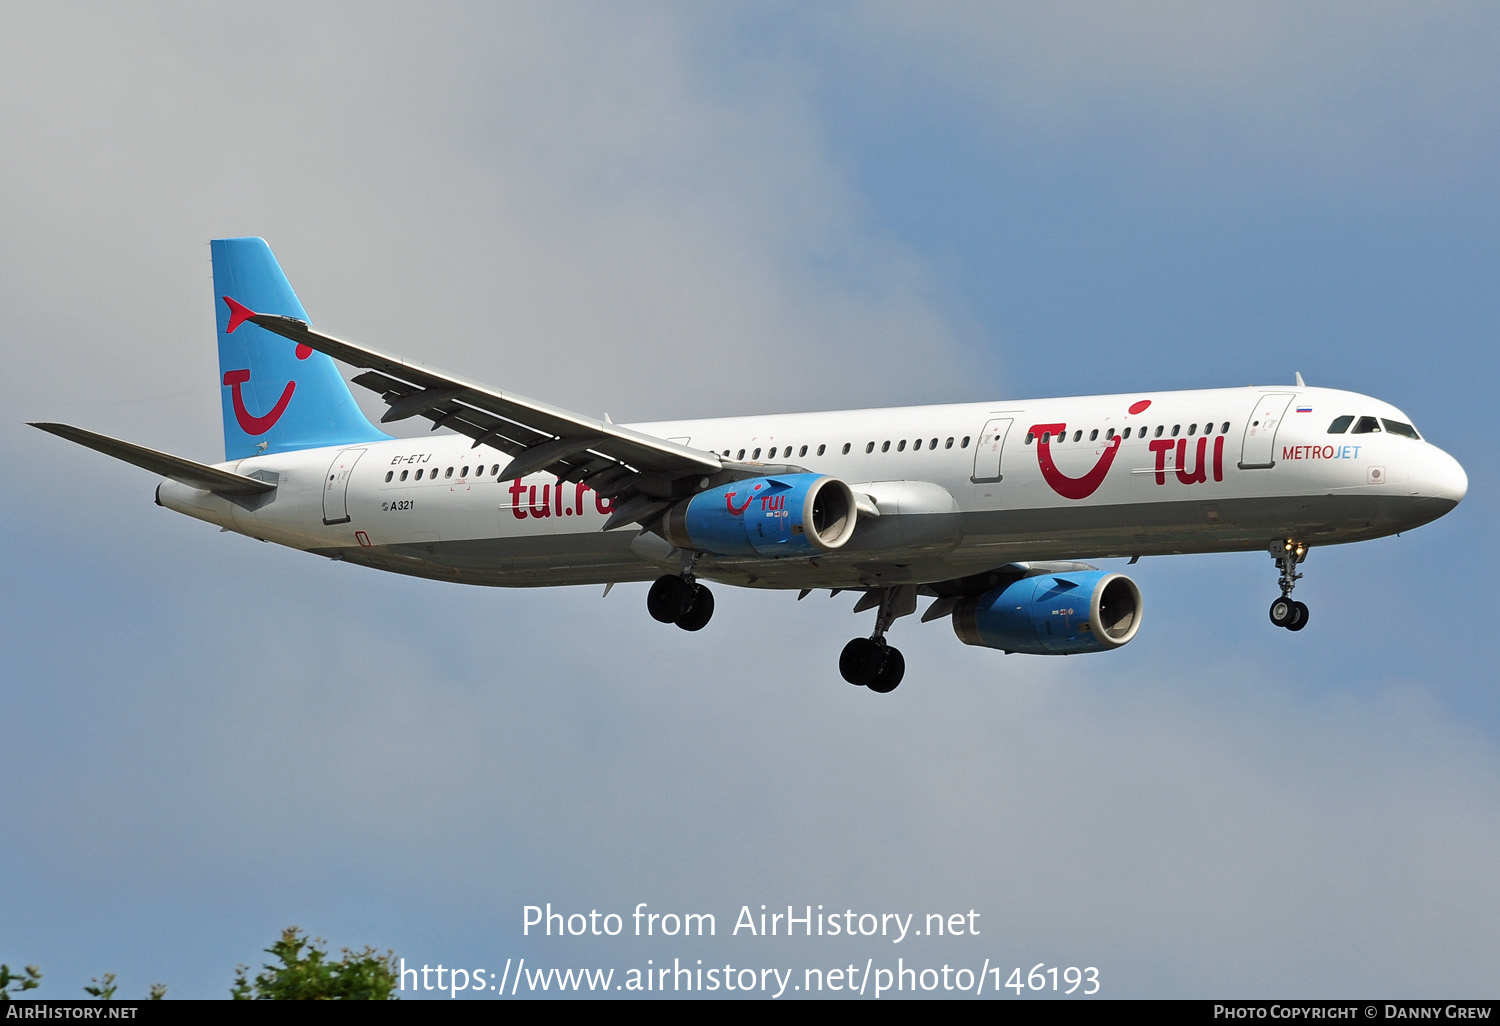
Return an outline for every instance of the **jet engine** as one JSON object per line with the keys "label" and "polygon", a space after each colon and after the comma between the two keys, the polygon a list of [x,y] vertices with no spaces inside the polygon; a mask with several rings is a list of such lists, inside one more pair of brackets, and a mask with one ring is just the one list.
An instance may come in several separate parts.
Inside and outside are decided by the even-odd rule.
{"label": "jet engine", "polygon": [[808,472],[743,479],[702,492],[670,509],[663,521],[662,534],[674,546],[728,556],[797,557],[832,551],[844,545],[853,533],[857,516],[854,493],[847,483],[835,478]]}
{"label": "jet engine", "polygon": [[1142,593],[1131,579],[1118,573],[1097,570],[1033,575],[960,600],[951,614],[956,635],[966,644],[1029,654],[1075,654],[1115,649],[1131,641],[1140,627],[1142,612]]}

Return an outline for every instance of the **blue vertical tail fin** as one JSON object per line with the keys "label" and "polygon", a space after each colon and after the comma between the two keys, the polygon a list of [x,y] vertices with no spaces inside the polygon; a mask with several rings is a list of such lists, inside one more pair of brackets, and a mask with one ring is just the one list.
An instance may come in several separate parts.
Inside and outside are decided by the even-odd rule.
{"label": "blue vertical tail fin", "polygon": [[261,454],[374,441],[389,438],[362,414],[332,359],[251,324],[237,324],[231,335],[231,309],[226,298],[260,313],[281,314],[308,321],[306,313],[266,242],[259,238],[234,238],[211,241],[226,460],[233,460]]}

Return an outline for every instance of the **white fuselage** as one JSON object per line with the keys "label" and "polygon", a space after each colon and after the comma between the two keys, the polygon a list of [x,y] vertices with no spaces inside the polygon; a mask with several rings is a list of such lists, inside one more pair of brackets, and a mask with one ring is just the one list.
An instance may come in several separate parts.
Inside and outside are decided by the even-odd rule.
{"label": "white fuselage", "polygon": [[[734,584],[790,588],[862,587],[947,580],[1017,561],[1257,549],[1289,536],[1313,546],[1385,536],[1436,519],[1461,499],[1468,483],[1457,461],[1426,441],[1385,430],[1329,433],[1335,417],[1411,422],[1390,404],[1354,393],[1304,386],[1243,388],[747,417],[635,425],[642,432],[716,453],[731,461],[798,467],[839,478],[874,501],[879,517],[862,514],[852,539],[836,552],[776,560],[699,556],[696,574]],[[540,474],[517,480],[498,477],[511,458],[459,435],[437,435],[261,456],[222,466],[278,484],[269,496],[236,501],[167,480],[157,493],[163,505],[257,538],[401,573],[486,585],[532,586],[644,580],[681,566],[681,554],[657,535],[631,527],[603,532],[610,504],[585,487]]]}

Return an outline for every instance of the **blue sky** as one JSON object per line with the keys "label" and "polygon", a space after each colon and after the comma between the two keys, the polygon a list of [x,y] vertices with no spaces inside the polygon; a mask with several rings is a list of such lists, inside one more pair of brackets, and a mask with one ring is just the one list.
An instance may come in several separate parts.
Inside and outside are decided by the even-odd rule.
{"label": "blue sky", "polygon": [[[355,7],[218,9],[162,4],[124,11],[58,4],[15,15],[24,48],[0,68],[0,311],[13,402],[0,438],[7,474],[3,679],[0,962],[41,964],[46,996],[77,996],[89,976],[117,972],[123,993],[214,997],[290,923],[342,945],[391,947],[411,964],[644,967],[646,959],[793,967],[879,962],[1098,965],[1105,996],[1491,996],[1500,940],[1500,721],[1486,632],[1497,621],[1495,455],[1484,439],[1496,381],[1500,15],[1486,5],[978,5]],[[870,626],[845,600],[720,590],[711,628],[691,637],[648,620],[642,587],[490,592],[394,578],[221,534],[152,505],[150,476],[23,427],[24,420],[62,420],[203,460],[221,455],[207,239],[244,233],[267,237],[320,327],[506,388],[619,420],[1292,381],[1347,388],[1391,400],[1467,468],[1470,495],[1453,515],[1403,537],[1311,553],[1298,593],[1314,610],[1308,630],[1292,636],[1265,621],[1275,570],[1260,554],[1147,559],[1133,569],[1148,608],[1138,639],[1112,655],[1044,660],[965,648],[944,624],[898,624],[908,680],[883,701],[837,679],[837,650]],[[742,904],[888,912],[981,911],[981,937],[904,943],[724,936]],[[522,905],[715,913],[720,936],[696,941],[522,937]]]}

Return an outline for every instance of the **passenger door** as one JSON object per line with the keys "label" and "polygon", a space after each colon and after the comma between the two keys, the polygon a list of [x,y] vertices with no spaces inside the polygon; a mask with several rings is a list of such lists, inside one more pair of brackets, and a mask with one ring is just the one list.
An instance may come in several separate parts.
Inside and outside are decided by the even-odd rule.
{"label": "passenger door", "polygon": [[973,483],[996,482],[1002,480],[1002,460],[1004,443],[1013,422],[1013,417],[991,418],[985,425],[977,440],[975,450],[975,461],[971,479]]}
{"label": "passenger door", "polygon": [[1263,469],[1275,466],[1275,437],[1286,410],[1296,393],[1265,393],[1258,398],[1245,425],[1239,469]]}

